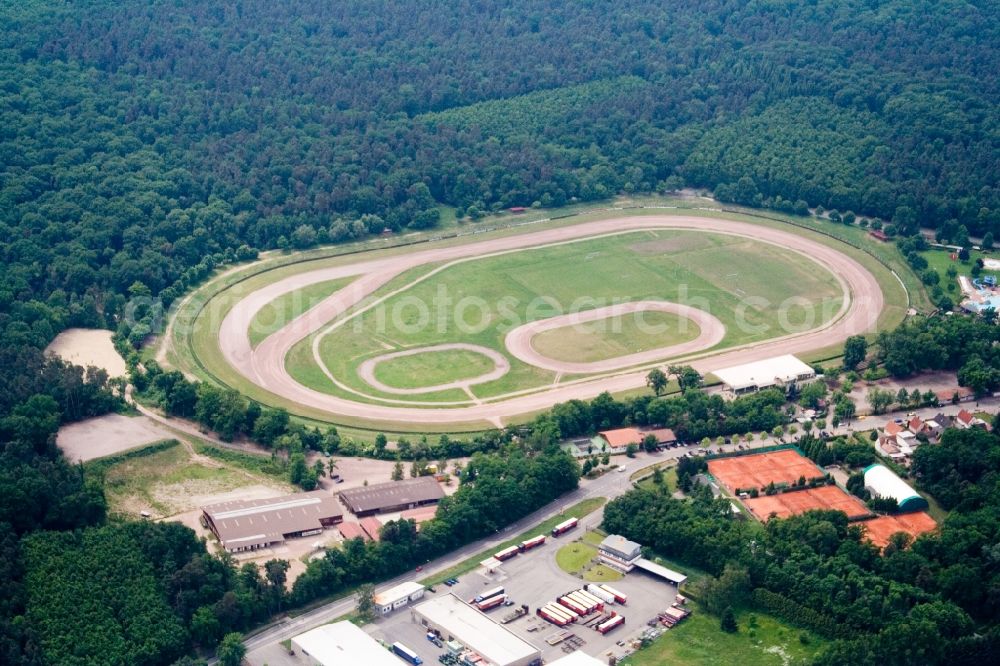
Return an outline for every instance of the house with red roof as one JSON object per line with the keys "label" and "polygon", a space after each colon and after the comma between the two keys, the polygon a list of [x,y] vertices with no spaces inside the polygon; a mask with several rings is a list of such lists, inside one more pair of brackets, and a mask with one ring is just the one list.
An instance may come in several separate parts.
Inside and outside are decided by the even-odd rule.
{"label": "house with red roof", "polygon": [[955,418],[955,426],[962,429],[967,429],[976,427],[988,430],[989,428],[987,423],[983,420],[967,410],[962,409]]}
{"label": "house with red roof", "polygon": [[644,436],[638,429],[630,427],[601,431],[598,434],[598,439],[607,446],[608,452],[613,453],[620,453],[625,451],[630,444],[640,445]]}

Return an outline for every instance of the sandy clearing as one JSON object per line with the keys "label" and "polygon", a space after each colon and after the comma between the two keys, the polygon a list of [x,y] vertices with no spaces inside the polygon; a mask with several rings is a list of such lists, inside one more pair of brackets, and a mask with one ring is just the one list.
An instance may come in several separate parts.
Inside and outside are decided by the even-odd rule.
{"label": "sandy clearing", "polygon": [[[378,356],[366,360],[357,368],[358,375],[371,386],[386,393],[405,395],[412,395],[429,393],[457,388],[464,389],[474,385],[496,380],[504,376],[510,369],[510,364],[506,357],[494,350],[483,346],[464,343],[448,343],[437,345],[420,347]],[[479,376],[448,383],[414,388],[399,388],[390,386],[378,380],[375,376],[375,368],[379,363],[402,357],[444,351],[470,351],[487,357],[494,362],[494,369]]]}
{"label": "sandy clearing", "polygon": [[[608,306],[591,310],[554,317],[525,324],[510,331],[505,338],[504,343],[509,352],[518,359],[531,365],[566,374],[589,374],[605,372],[709,349],[719,343],[725,335],[725,327],[717,318],[702,310],[684,305],[662,301],[637,301]],[[592,362],[572,362],[555,360],[540,353],[532,346],[532,338],[545,331],[644,311],[656,311],[674,314],[690,319],[700,327],[700,333],[694,340],[669,346]]]}
{"label": "sandy clearing", "polygon": [[104,369],[110,377],[125,376],[127,370],[125,361],[113,346],[111,331],[96,329],[70,328],[60,333],[46,348],[46,353],[58,356],[67,361],[84,367],[93,366]]}
{"label": "sandy clearing", "polygon": [[68,459],[74,462],[81,462],[116,454],[163,440],[176,438],[171,432],[157,425],[145,416],[126,416],[118,414],[110,414],[85,420],[63,426],[58,432],[56,442]]}
{"label": "sandy clearing", "polygon": [[[326,394],[296,383],[283,365],[287,352],[299,341],[317,331],[400,273],[423,264],[474,258],[548,244],[566,243],[585,238],[648,229],[688,229],[742,236],[796,251],[830,270],[843,285],[845,296],[843,309],[835,320],[818,329],[787,335],[761,343],[747,345],[689,362],[702,373],[781,354],[801,353],[841,342],[851,335],[873,331],[884,305],[884,297],[875,277],[857,261],[823,243],[776,228],[717,218],[672,215],[610,219],[456,246],[428,249],[400,257],[367,261],[294,275],[261,289],[234,306],[220,327],[220,346],[225,360],[251,381],[276,395],[331,414],[405,425],[413,423],[441,425],[499,420],[546,409],[556,403],[594,397],[604,391],[617,392],[644,386],[647,369],[576,381],[527,394],[520,394],[491,403],[429,409],[411,406],[377,405]],[[257,311],[277,296],[315,282],[356,275],[362,276],[293,321],[252,350],[248,336],[248,325]]]}

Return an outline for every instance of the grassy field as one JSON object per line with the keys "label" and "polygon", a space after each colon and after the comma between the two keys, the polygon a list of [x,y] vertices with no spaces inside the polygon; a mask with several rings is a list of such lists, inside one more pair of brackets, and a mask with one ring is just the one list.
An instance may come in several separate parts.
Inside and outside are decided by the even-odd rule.
{"label": "grassy field", "polygon": [[271,475],[245,469],[241,465],[204,458],[200,450],[193,449],[182,443],[164,449],[155,445],[100,466],[104,474],[104,489],[110,513],[137,516],[143,511],[149,511],[157,517],[170,516],[191,509],[192,497],[212,495],[251,485],[273,486],[279,490],[289,489],[287,483]]}
{"label": "grassy field", "polygon": [[592,582],[614,582],[623,578],[623,574],[603,564],[598,564],[586,570],[583,575],[584,580]]}
{"label": "grassy field", "polygon": [[[225,269],[179,302],[169,334],[161,342],[166,363],[213,383],[233,387],[255,401],[288,409],[296,420],[309,426],[335,421],[344,436],[370,440],[380,431],[393,435],[405,434],[394,425],[333,416],[324,411],[302,406],[253,384],[226,364],[220,352],[217,334],[223,316],[242,295],[287,275],[356,261],[357,252],[365,251],[365,258],[391,257],[413,251],[411,247],[398,245],[442,234],[440,229],[410,236],[330,246],[299,253],[266,252],[261,261]],[[893,245],[873,242],[864,230],[812,219],[794,218],[769,211],[725,212],[693,210],[703,202],[651,196],[620,198],[608,203],[620,208],[611,213],[595,204],[579,205],[557,210],[539,210],[515,217],[490,217],[476,224],[477,230],[491,229],[475,239],[511,235],[605,218],[609,215],[636,216],[655,214],[690,214],[746,221],[813,238],[837,248],[860,262],[876,276],[888,303],[879,320],[879,329],[892,329],[903,319],[909,300],[918,308],[930,307],[924,288]],[[840,356],[841,345],[833,345],[802,355],[807,362],[823,361]],[[477,431],[489,426],[483,423],[454,423],[445,430],[452,433]],[[435,241],[440,246],[468,243],[470,239],[461,237]],[[441,432],[440,426],[413,426],[405,432]],[[675,206],[678,210],[643,210],[641,206]],[[452,395],[433,398],[461,400],[467,396],[457,391]],[[524,223],[537,219],[546,220],[525,228]],[[457,229],[465,234],[468,223],[460,223]]]}
{"label": "grassy field", "polygon": [[[474,343],[502,352],[505,333],[515,325],[563,313],[626,300],[662,300],[694,304],[716,315],[728,329],[720,348],[765,340],[780,334],[779,304],[802,297],[816,309],[815,327],[834,316],[842,305],[840,290],[833,275],[797,253],[739,237],[693,231],[659,230],[635,232],[516,252],[454,265],[388,299],[383,306],[321,337],[319,350],[328,368],[345,385],[377,398],[384,397],[357,377],[356,365],[367,358],[386,353],[386,346],[403,349],[453,342]],[[472,387],[477,397],[486,398],[551,383],[555,374],[511,359],[511,371],[500,379]],[[310,353],[299,353],[290,354],[287,365],[294,378],[319,390],[332,391],[330,381],[306,367],[314,363]],[[672,319],[675,331],[656,342],[651,335],[638,339],[639,327],[633,324],[616,344],[621,348],[666,345],[676,340],[679,319]],[[438,309],[433,305],[443,292],[455,304],[475,298],[476,307]],[[737,312],[748,297],[771,304],[745,307],[742,327]],[[597,343],[590,352],[608,357],[608,344]],[[448,382],[466,373],[461,367],[455,367]],[[298,349],[311,350],[311,338],[299,344]],[[375,295],[390,293],[390,286]],[[429,304],[427,311],[414,304]]]}
{"label": "grassy field", "polygon": [[563,327],[542,332],[532,338],[531,344],[539,353],[556,360],[575,362],[593,362],[645,351],[656,348],[683,343],[695,339],[700,333],[700,328],[692,321],[671,313],[649,311],[637,316],[621,316],[574,326]]}
{"label": "grassy field", "polygon": [[431,386],[472,378],[488,373],[494,369],[494,362],[484,355],[468,350],[440,350],[389,359],[376,365],[374,372],[375,378],[388,386],[400,388]]}
{"label": "grassy field", "polygon": [[556,561],[559,567],[564,571],[571,574],[576,574],[588,564],[597,556],[597,548],[581,542],[575,542],[564,546],[557,551],[556,557]]}
{"label": "grassy field", "polygon": [[429,586],[439,584],[448,579],[462,575],[477,568],[483,560],[500,550],[519,543],[540,534],[548,535],[553,527],[559,523],[571,517],[581,518],[601,508],[607,502],[604,497],[585,499],[558,515],[541,522],[533,527],[489,550],[481,552],[442,572],[419,582]]}
{"label": "grassy field", "polygon": [[732,664],[743,666],[791,666],[810,663],[825,644],[825,640],[809,632],[791,626],[771,616],[761,613],[741,612],[737,614],[738,632],[731,634],[721,631],[718,619],[704,612],[695,604],[694,613],[676,628],[670,630],[648,647],[622,661],[622,666],[662,666],[668,664],[683,664],[693,666],[728,666]]}
{"label": "grassy field", "polygon": [[350,283],[351,279],[343,279],[316,283],[295,291],[287,293],[264,306],[254,317],[251,321],[248,329],[248,334],[252,348],[256,346],[267,337],[332,294]]}

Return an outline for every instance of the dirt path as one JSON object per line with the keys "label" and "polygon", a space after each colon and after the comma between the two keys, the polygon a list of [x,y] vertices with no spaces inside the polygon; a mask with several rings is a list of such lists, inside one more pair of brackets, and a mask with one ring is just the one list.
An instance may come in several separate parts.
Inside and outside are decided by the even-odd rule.
{"label": "dirt path", "polygon": [[[220,328],[220,347],[227,362],[254,383],[289,400],[336,415],[387,422],[433,424],[492,421],[549,408],[557,402],[594,397],[604,391],[622,391],[644,386],[647,369],[576,381],[484,404],[441,408],[369,404],[312,390],[293,380],[283,363],[291,348],[404,271],[428,263],[467,260],[526,248],[570,242],[584,238],[650,229],[685,229],[741,236],[796,251],[830,270],[842,284],[845,304],[836,318],[823,327],[729,350],[689,362],[702,373],[781,354],[801,353],[839,343],[849,336],[873,330],[885,303],[876,278],[857,261],[823,243],[779,229],[724,219],[672,215],[611,219],[450,247],[434,248],[399,257],[372,260],[298,274],[278,281],[248,296],[231,310]],[[258,310],[277,297],[312,283],[359,275],[348,287],[330,296],[252,349],[248,336],[249,323]],[[367,305],[373,308],[392,294]]]}
{"label": "dirt path", "polygon": [[[711,348],[722,340],[726,332],[724,325],[715,317],[702,310],[681,304],[659,301],[635,301],[531,322],[510,331],[505,338],[504,344],[511,354],[525,363],[560,373],[573,374],[586,374],[603,373],[667,358],[677,357]],[[532,340],[537,334],[550,330],[644,311],[655,311],[675,314],[691,320],[700,327],[700,333],[694,340],[669,346],[592,362],[575,362],[561,361],[544,356],[532,346]]]}

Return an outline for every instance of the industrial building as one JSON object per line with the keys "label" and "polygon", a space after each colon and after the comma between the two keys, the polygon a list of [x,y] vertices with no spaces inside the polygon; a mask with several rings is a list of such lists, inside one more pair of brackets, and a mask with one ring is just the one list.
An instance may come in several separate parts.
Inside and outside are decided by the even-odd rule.
{"label": "industrial building", "polygon": [[367,541],[368,537],[364,531],[358,523],[349,521],[344,521],[338,525],[338,530],[345,541],[351,539],[358,538]]}
{"label": "industrial building", "polygon": [[439,483],[432,477],[419,477],[419,478],[394,481],[340,491],[339,496],[345,507],[360,518],[380,513],[407,510],[438,502],[445,494]]}
{"label": "industrial building", "polygon": [[874,496],[885,498],[892,498],[896,500],[899,511],[903,512],[927,510],[929,505],[926,499],[921,496],[910,486],[892,471],[880,464],[872,464],[864,469],[864,480],[865,488]]}
{"label": "industrial building", "polygon": [[423,597],[425,590],[425,586],[414,581],[408,581],[395,586],[385,591],[374,596],[374,604],[379,615],[386,615]]}
{"label": "industrial building", "polygon": [[722,382],[725,390],[733,395],[742,395],[776,387],[786,389],[793,384],[800,386],[815,381],[818,377],[814,369],[790,354],[713,371]]}
{"label": "industrial building", "polygon": [[606,666],[606,662],[600,660],[585,653],[578,650],[548,663],[548,666]]}
{"label": "industrial building", "polygon": [[442,640],[449,642],[457,641],[489,663],[495,666],[534,666],[541,663],[541,653],[538,649],[453,595],[449,594],[425,602],[413,608],[411,615],[413,621],[421,625],[429,631],[437,633]]}
{"label": "industrial building", "polygon": [[343,666],[347,664],[362,664],[366,666],[402,666],[403,662],[360,628],[347,620],[331,624],[323,625],[290,639],[296,653],[296,661],[313,666]]}
{"label": "industrial building", "polygon": [[281,544],[288,538],[314,535],[342,521],[343,516],[341,507],[333,496],[323,491],[313,491],[268,499],[231,501],[203,507],[202,521],[219,540],[225,550],[231,553],[255,550]]}
{"label": "industrial building", "polygon": [[598,546],[600,560],[613,568],[627,573],[634,568],[636,561],[642,557],[640,544],[629,540],[620,535],[609,535]]}

